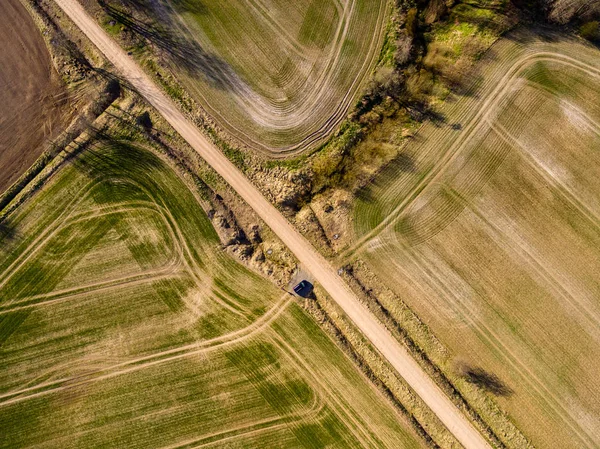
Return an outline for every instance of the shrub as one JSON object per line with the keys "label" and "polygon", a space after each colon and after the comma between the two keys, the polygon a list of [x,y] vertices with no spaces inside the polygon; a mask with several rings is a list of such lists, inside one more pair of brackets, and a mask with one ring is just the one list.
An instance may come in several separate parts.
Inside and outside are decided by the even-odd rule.
{"label": "shrub", "polygon": [[413,39],[406,34],[401,34],[396,42],[396,50],[394,54],[394,60],[397,66],[401,66],[407,63],[410,59],[411,54],[413,47]]}
{"label": "shrub", "polygon": [[417,35],[418,21],[418,12],[417,8],[413,8],[409,9],[406,15],[406,20],[405,25],[407,33],[409,37],[413,38]]}
{"label": "shrub", "polygon": [[151,129],[153,125],[149,113],[145,110],[143,113],[139,115],[136,119],[136,123],[137,125],[142,127],[147,130]]}
{"label": "shrub", "polygon": [[581,26],[579,32],[582,37],[590,41],[600,40],[600,22],[596,21],[591,21],[586,23]]}

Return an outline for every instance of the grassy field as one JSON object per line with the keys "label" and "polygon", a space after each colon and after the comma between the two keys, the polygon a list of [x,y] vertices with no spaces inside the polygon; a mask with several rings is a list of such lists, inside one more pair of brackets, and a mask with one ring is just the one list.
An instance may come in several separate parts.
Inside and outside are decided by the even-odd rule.
{"label": "grassy field", "polygon": [[166,35],[146,33],[150,40],[154,40],[171,62],[171,70],[186,89],[215,119],[217,123],[249,146],[275,154],[298,151],[322,140],[345,116],[348,109],[354,102],[380,51],[389,4],[384,0],[369,1],[365,0],[302,0],[290,3],[278,0],[229,1],[163,0],[155,3],[154,12],[157,21],[152,30],[164,29]]}
{"label": "grassy field", "polygon": [[0,194],[22,175],[42,153],[44,141],[55,135],[65,123],[65,91],[53,67],[43,39],[27,11],[18,0],[5,0],[0,5],[0,61],[0,96],[2,103],[0,110]]}
{"label": "grassy field", "polygon": [[0,258],[0,447],[128,447],[132,448],[253,447],[285,448],[356,447],[416,448],[424,446],[405,421],[289,295],[234,261],[220,249],[217,235],[192,192],[163,161],[144,148],[125,143],[99,140],[73,158],[1,224]]}
{"label": "grassy field", "polygon": [[600,200],[597,168],[600,164],[600,51],[564,37],[516,32],[494,45],[481,63],[476,83],[464,97],[453,98],[444,105],[445,124],[426,124],[402,152],[359,196],[354,216],[356,243],[344,253],[345,258],[360,257],[417,313],[449,350],[441,367],[454,378],[463,366],[478,367],[497,376],[509,389],[494,399],[536,447],[587,448],[600,445],[600,382],[597,373],[600,368],[600,283]]}

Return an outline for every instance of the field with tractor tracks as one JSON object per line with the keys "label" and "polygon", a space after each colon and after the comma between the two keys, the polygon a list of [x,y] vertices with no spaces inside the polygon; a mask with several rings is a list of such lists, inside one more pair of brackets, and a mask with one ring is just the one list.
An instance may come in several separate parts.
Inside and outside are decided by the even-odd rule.
{"label": "field with tractor tracks", "polygon": [[[298,152],[323,140],[345,116],[357,97],[378,57],[388,14],[388,3],[384,0],[302,0],[291,2],[276,0],[231,1],[207,0],[162,0],[154,4],[155,26],[142,33],[167,55],[172,71],[188,92],[205,108],[218,124],[249,146],[275,156]],[[131,20],[115,8],[108,10],[115,20],[132,26]]]}
{"label": "field with tractor tracks", "polygon": [[[5,0],[0,3],[0,59],[0,96],[2,103],[0,110],[0,194],[13,183],[27,170],[43,151],[43,143],[57,133],[65,121],[66,91],[52,65],[47,49],[38,29],[27,11],[18,0]],[[13,26],[16,22],[20,26]]]}
{"label": "field with tractor tracks", "polygon": [[356,243],[344,253],[345,259],[362,258],[423,320],[449,350],[445,370],[455,372],[463,365],[479,367],[496,376],[506,387],[495,400],[536,447],[589,448],[600,446],[600,378],[596,375],[600,369],[600,177],[600,50],[557,34],[514,32],[494,45],[482,61],[474,86],[465,95],[446,102],[442,111],[447,122],[426,124],[395,160],[359,194],[354,216]]}
{"label": "field with tractor tracks", "polygon": [[335,344],[299,306],[291,296],[236,262],[222,250],[216,233],[195,196],[164,161],[139,145],[110,140],[98,140],[71,158],[51,179],[2,222],[0,249],[0,361],[0,447],[126,447],[130,448],[261,447],[277,448],[368,447],[418,448],[424,446],[405,420],[369,382]]}

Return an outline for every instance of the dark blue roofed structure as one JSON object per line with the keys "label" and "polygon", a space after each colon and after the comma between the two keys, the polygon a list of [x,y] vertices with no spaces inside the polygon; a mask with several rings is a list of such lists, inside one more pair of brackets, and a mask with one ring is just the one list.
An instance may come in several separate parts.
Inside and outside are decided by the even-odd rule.
{"label": "dark blue roofed structure", "polygon": [[312,292],[313,290],[313,285],[309,282],[306,280],[302,280],[301,282],[296,285],[293,289],[295,293],[299,296],[307,298]]}

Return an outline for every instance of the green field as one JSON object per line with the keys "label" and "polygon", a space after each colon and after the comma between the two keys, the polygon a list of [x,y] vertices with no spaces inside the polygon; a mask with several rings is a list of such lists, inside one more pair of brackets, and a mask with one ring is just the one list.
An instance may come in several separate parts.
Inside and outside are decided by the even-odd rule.
{"label": "green field", "polygon": [[388,11],[388,3],[384,0],[302,0],[291,2],[276,0],[229,1],[209,0],[162,0],[153,7],[157,23],[173,34],[178,50],[171,54],[171,70],[192,96],[206,109],[219,125],[251,147],[275,154],[299,151],[324,139],[345,116],[348,109],[356,99],[379,54]]}
{"label": "green field", "polygon": [[600,446],[600,380],[596,374],[600,368],[600,285],[598,278],[600,267],[600,57],[599,50],[558,35],[535,36],[519,31],[496,43],[481,63],[476,84],[464,97],[452,98],[443,108],[446,124],[426,124],[401,153],[359,196],[354,216],[356,243],[344,253],[347,258],[359,257],[415,311],[449,350],[441,366],[453,378],[461,365],[476,366],[496,375],[513,392],[494,399],[535,447],[588,448]]}
{"label": "green field", "polygon": [[313,448],[330,447],[424,447],[405,420],[367,380],[352,363],[288,295],[233,260],[220,249],[218,237],[195,196],[165,162],[143,147],[107,140],[97,141],[73,158],[1,224],[0,261],[0,447],[96,447],[160,448],[225,447]]}

